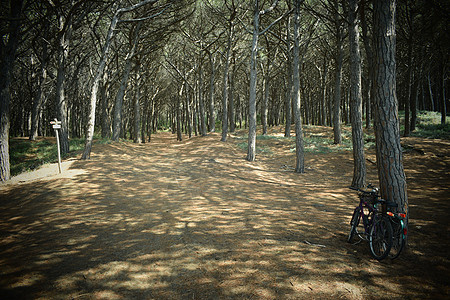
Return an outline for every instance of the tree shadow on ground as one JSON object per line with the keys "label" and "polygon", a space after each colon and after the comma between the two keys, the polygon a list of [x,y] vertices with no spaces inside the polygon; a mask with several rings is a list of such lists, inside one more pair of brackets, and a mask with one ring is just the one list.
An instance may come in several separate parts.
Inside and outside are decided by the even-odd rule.
{"label": "tree shadow on ground", "polygon": [[[442,203],[448,190],[448,184],[442,183],[436,191],[424,189],[421,181],[410,183],[411,221],[410,249],[397,260],[378,262],[370,258],[366,242],[355,245],[345,243],[352,207],[356,205],[356,195],[347,189],[352,167],[349,153],[307,156],[309,167],[304,175],[287,172],[282,166],[292,164],[292,157],[259,157],[255,163],[246,162],[233,141],[221,143],[217,134],[176,143],[170,134],[157,134],[151,144],[119,143],[95,146],[91,161],[76,161],[71,168],[86,170],[73,178],[40,180],[6,187],[0,191],[0,200],[3,206],[0,212],[0,283],[2,298],[21,299],[277,299],[322,298],[336,299],[448,297],[448,272],[448,223],[441,223],[443,230],[436,232],[437,222],[446,221],[448,204]],[[434,169],[435,173],[429,173],[427,169],[417,168],[417,178],[436,176],[448,180],[448,172]],[[375,179],[374,169],[369,176]]]}

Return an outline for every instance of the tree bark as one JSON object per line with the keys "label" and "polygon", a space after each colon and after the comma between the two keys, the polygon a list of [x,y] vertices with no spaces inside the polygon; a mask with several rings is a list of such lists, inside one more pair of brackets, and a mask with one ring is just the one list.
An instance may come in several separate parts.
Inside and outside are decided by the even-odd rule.
{"label": "tree bark", "polygon": [[10,179],[9,139],[10,117],[10,92],[11,74],[14,67],[15,57],[16,51],[18,46],[21,21],[22,6],[23,2],[22,0],[11,0],[10,5],[11,9],[9,14],[10,20],[8,31],[8,37],[7,42],[3,35],[0,41],[0,52],[1,56],[0,67],[0,181],[4,182]]}
{"label": "tree bark", "polygon": [[229,28],[229,32],[225,62],[225,68],[223,78],[223,85],[222,114],[222,134],[221,141],[225,142],[227,140],[228,128],[228,85],[229,73],[232,41],[233,37],[234,25],[232,21],[230,21]]}
{"label": "tree bark", "polygon": [[200,121],[199,119],[200,130],[201,136],[206,136],[207,134],[206,124],[205,111],[205,107],[203,99],[203,64],[202,59],[200,59],[199,68],[199,84],[198,97],[199,105]]}
{"label": "tree bark", "polygon": [[259,33],[259,20],[260,14],[259,9],[258,0],[254,0],[253,30],[252,46],[251,51],[250,74],[250,85],[249,108],[249,125],[248,144],[247,161],[254,161],[256,153],[256,93],[257,71],[257,52]]}
{"label": "tree bark", "polygon": [[396,91],[396,67],[395,52],[396,44],[395,21],[395,16],[396,0],[379,0],[373,2],[374,10],[374,37],[375,71],[375,92],[374,96],[375,108],[375,118],[376,150],[378,174],[380,186],[381,197],[389,201],[393,201],[397,203],[400,210],[408,212],[407,188],[402,159],[402,149],[400,143],[400,139],[398,109],[398,105]]}
{"label": "tree bark", "polygon": [[300,107],[301,109],[300,96],[300,59],[299,55],[300,41],[300,6],[303,0],[294,0],[294,37],[293,60],[293,97],[294,109],[295,121],[296,143],[296,165],[295,172],[300,173],[304,173],[305,168],[304,163],[304,147]]}
{"label": "tree bark", "polygon": [[100,62],[98,66],[96,75],[94,79],[91,91],[90,102],[89,106],[90,110],[88,118],[88,127],[86,140],[84,150],[82,155],[82,159],[89,159],[90,157],[95,126],[95,118],[97,94],[98,90],[99,83],[104,71],[111,43],[111,40],[118,21],[121,14],[125,12],[133,10],[147,4],[153,4],[159,0],[146,0],[134,5],[126,8],[118,9],[114,15],[111,22],[107,35]]}
{"label": "tree bark", "polygon": [[213,55],[209,52],[208,54],[211,67],[210,85],[209,106],[209,131],[211,132],[215,132],[215,117],[214,100],[215,80],[215,66],[214,59]]}
{"label": "tree bark", "polygon": [[337,0],[335,0],[335,7],[336,11],[335,15],[336,37],[336,43],[335,64],[336,62],[335,71],[335,84],[334,95],[333,118],[334,144],[339,144],[342,142],[341,131],[341,80],[342,76],[343,54],[343,43],[342,32],[339,15],[338,14],[338,4]]}
{"label": "tree bark", "polygon": [[141,122],[141,116],[140,99],[141,95],[140,88],[141,81],[140,76],[138,70],[136,84],[135,90],[136,88],[136,92],[134,104],[134,143],[142,143],[142,140],[140,132]]}
{"label": "tree bark", "polygon": [[119,141],[121,129],[123,111],[122,109],[124,97],[127,86],[128,80],[131,70],[133,59],[135,53],[139,38],[140,24],[139,22],[135,29],[133,41],[130,51],[127,56],[126,59],[123,76],[116,97],[114,109],[113,132],[112,141]]}
{"label": "tree bark", "polygon": [[359,31],[356,14],[357,10],[357,0],[349,0],[349,26],[350,60],[350,86],[351,108],[352,141],[353,143],[353,155],[354,165],[353,178],[351,186],[356,188],[360,188],[364,187],[366,179],[366,169],[364,151],[364,140],[362,124],[362,102],[361,79],[361,60],[359,42]]}
{"label": "tree bark", "polygon": [[291,41],[290,26],[291,26],[290,22],[291,18],[289,16],[287,19],[287,27],[286,31],[287,37],[287,60],[286,64],[287,72],[286,70],[287,78],[286,80],[287,82],[285,100],[285,132],[284,137],[290,137],[291,126],[292,118],[291,120],[292,92],[292,54],[290,50]]}
{"label": "tree bark", "polygon": [[70,19],[66,20],[70,24],[67,26],[65,25],[62,16],[60,16],[60,30],[64,30],[64,27],[66,27],[66,32],[61,32],[61,36],[59,41],[58,58],[58,66],[56,80],[56,95],[57,113],[57,117],[61,122],[61,128],[59,131],[59,136],[61,155],[63,156],[69,152],[68,122],[67,109],[67,100],[65,96],[65,80],[66,62],[68,58],[69,52],[69,46],[71,35],[72,27]]}

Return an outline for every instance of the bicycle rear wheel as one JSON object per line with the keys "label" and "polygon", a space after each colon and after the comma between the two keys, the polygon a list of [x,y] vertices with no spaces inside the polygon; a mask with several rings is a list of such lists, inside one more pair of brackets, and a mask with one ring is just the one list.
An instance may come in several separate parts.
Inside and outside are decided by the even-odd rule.
{"label": "bicycle rear wheel", "polygon": [[374,220],[370,229],[369,242],[370,250],[373,257],[378,260],[381,260],[387,257],[391,249],[392,245],[392,240],[393,232],[392,227],[389,220],[385,217],[380,218],[375,216]]}
{"label": "bicycle rear wheel", "polygon": [[351,227],[350,233],[349,233],[347,241],[350,243],[352,242],[354,236],[357,232],[357,226],[359,225],[361,212],[360,211],[359,207],[356,207],[355,209],[350,223]]}
{"label": "bicycle rear wheel", "polygon": [[394,259],[398,257],[403,249],[405,244],[404,231],[404,226],[402,220],[400,220],[396,218],[391,218],[391,223],[393,231],[393,241],[391,249],[389,254],[389,258]]}

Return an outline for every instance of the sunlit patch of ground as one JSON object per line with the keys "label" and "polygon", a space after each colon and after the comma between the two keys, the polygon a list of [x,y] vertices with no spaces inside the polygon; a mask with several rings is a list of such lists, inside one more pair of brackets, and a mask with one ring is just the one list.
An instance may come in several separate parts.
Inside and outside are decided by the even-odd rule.
{"label": "sunlit patch of ground", "polygon": [[[366,242],[353,245],[346,242],[351,213],[357,202],[357,196],[347,188],[351,180],[353,168],[350,151],[306,154],[306,174],[294,174],[295,159],[290,140],[280,137],[281,127],[270,131],[274,138],[258,139],[258,145],[268,150],[259,154],[256,161],[251,163],[245,160],[246,153],[239,146],[241,133],[229,137],[228,142],[222,143],[218,133],[177,142],[175,136],[167,133],[154,135],[150,144],[138,145],[125,142],[94,146],[91,160],[63,162],[63,174],[58,175],[56,164],[0,187],[0,235],[0,298],[65,299],[299,299],[448,298],[449,292],[449,267],[448,252],[449,244],[448,203],[450,146],[448,142],[409,138],[402,141],[421,151],[405,152],[405,165],[408,181],[410,208],[410,248],[395,261],[386,260],[381,262],[371,259]],[[305,134],[331,138],[333,133],[327,128],[305,128]],[[368,180],[376,184],[376,167],[368,161]],[[369,151],[368,158],[374,160],[374,153]]]}

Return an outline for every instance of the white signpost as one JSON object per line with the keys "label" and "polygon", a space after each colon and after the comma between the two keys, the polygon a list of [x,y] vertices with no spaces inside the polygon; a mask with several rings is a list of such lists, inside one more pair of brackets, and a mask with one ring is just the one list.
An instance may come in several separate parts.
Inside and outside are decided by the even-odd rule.
{"label": "white signpost", "polygon": [[59,139],[59,134],[58,130],[61,129],[61,121],[58,121],[55,117],[54,121],[51,121],[50,123],[55,130],[57,142],[58,159],[58,163],[59,173],[62,173],[61,166],[60,146]]}

